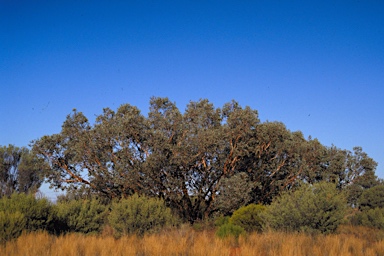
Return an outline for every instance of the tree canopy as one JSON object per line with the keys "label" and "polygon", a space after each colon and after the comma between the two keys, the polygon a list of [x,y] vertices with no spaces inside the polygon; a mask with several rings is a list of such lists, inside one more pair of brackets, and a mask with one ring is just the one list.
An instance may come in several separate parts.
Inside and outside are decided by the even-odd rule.
{"label": "tree canopy", "polygon": [[[167,98],[152,97],[150,101],[148,117],[143,116],[138,108],[127,104],[120,106],[116,112],[106,107],[93,124],[80,112],[74,110],[65,120],[60,133],[45,136],[33,142],[33,152],[46,161],[50,167],[44,174],[53,187],[72,191],[82,189],[109,199],[127,197],[135,193],[160,198],[183,218],[191,222],[211,215],[217,211],[231,213],[240,206],[250,203],[269,203],[283,191],[294,190],[300,181],[311,184],[326,180],[335,183],[339,189],[350,186],[360,179],[361,186],[376,178],[374,171],[377,164],[363,152],[361,148],[355,148],[353,152],[323,145],[316,139],[304,139],[302,132],[291,132],[280,122],[260,122],[257,111],[247,107],[242,107],[235,101],[229,102],[218,108],[205,99],[189,103],[183,113]],[[237,181],[241,182],[241,189],[237,185]],[[361,178],[365,175],[368,180]]]}

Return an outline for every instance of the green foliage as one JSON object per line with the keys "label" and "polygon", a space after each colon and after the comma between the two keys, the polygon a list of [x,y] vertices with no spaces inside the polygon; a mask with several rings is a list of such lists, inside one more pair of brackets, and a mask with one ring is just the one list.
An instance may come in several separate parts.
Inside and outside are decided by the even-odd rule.
{"label": "green foliage", "polygon": [[219,227],[225,224],[228,224],[230,220],[230,216],[220,216],[216,218],[214,222],[214,225],[217,227]]}
{"label": "green foliage", "polygon": [[113,202],[110,214],[108,218],[110,224],[115,231],[117,236],[124,234],[135,234],[142,235],[145,233],[150,233],[155,232],[168,225],[175,223],[175,220],[170,209],[166,207],[163,201],[158,199],[141,196],[135,194],[128,198]]}
{"label": "green foliage", "polygon": [[51,227],[53,218],[52,209],[51,203],[45,198],[40,199],[36,199],[33,195],[27,195],[23,193],[14,193],[10,198],[4,197],[0,199],[0,212],[4,212],[7,214],[11,214],[20,213],[24,216],[26,221],[25,226],[26,231],[34,231],[43,229],[47,230]]}
{"label": "green foliage", "polygon": [[384,229],[384,208],[373,208],[358,213],[354,216],[352,217],[351,222],[354,226],[355,225],[370,227],[381,229]]}
{"label": "green foliage", "polygon": [[343,219],[346,208],[346,201],[345,196],[336,189],[335,184],[331,183],[322,182],[314,185],[303,185],[293,193],[285,193],[280,197],[273,201],[271,205],[267,207],[265,215],[267,226],[277,230],[294,231],[302,231],[328,233],[334,232]]}
{"label": "green foliage", "polygon": [[249,177],[245,172],[241,172],[232,176],[223,178],[219,184],[219,193],[216,198],[214,202],[214,207],[219,214],[226,215],[231,215],[234,211],[238,209],[242,206],[248,204],[252,199],[250,193],[252,190],[253,185],[249,181]]}
{"label": "green foliage", "polygon": [[41,185],[43,178],[41,174],[43,170],[47,168],[47,166],[42,159],[39,159],[26,148],[25,147],[19,148],[12,145],[0,147],[0,197],[5,196],[10,196],[13,192],[32,193],[36,192]]}
{"label": "green foliage", "polygon": [[0,211],[0,242],[5,242],[11,239],[13,239],[19,237],[25,228],[26,226],[26,221],[27,221],[25,217],[22,213],[18,212],[13,212],[13,213],[2,211]]}
{"label": "green foliage", "polygon": [[251,155],[244,158],[247,161],[247,170],[250,175],[250,179],[254,184],[252,191],[253,203],[258,203],[269,204],[275,196],[279,195],[284,190],[294,185],[299,177],[300,169],[304,168],[300,150],[305,144],[305,140],[300,133],[291,133],[282,122],[267,122],[258,125],[256,129],[256,140],[253,146],[254,149]]}
{"label": "green foliage", "polygon": [[384,229],[384,185],[377,185],[364,190],[361,195],[357,200],[360,211],[351,217],[350,220],[353,225],[360,225],[364,226],[377,228]]}
{"label": "green foliage", "polygon": [[191,101],[183,112],[167,98],[152,97],[150,101],[148,117],[143,116],[138,108],[127,104],[122,105],[115,111],[106,107],[92,125],[82,113],[75,110],[65,119],[60,134],[47,135],[33,142],[33,151],[40,159],[44,159],[51,167],[43,173],[52,186],[69,191],[82,191],[74,197],[83,198],[88,195],[103,197],[109,200],[128,197],[135,192],[149,196],[163,198],[169,206],[183,219],[192,223],[211,217],[215,214],[229,215],[236,209],[250,203],[259,203],[268,204],[282,192],[292,190],[302,181],[313,184],[323,181],[334,182],[339,190],[353,183],[360,186],[351,193],[350,201],[352,205],[363,188],[375,181],[374,171],[377,164],[359,147],[355,147],[352,152],[322,145],[318,140],[305,139],[300,131],[292,132],[281,122],[260,122],[257,111],[247,107],[242,107],[234,101],[225,104],[220,108],[216,107],[205,98],[195,102]]}
{"label": "green foliage", "polygon": [[64,231],[75,232],[79,232],[87,234],[90,233],[96,233],[100,232],[105,222],[107,213],[107,208],[105,205],[101,204],[99,200],[95,199],[89,200],[73,200],[65,202],[58,203],[55,208],[58,225],[55,227],[60,230],[56,230],[60,233]]}
{"label": "green foliage", "polygon": [[266,208],[265,206],[261,205],[254,204],[250,204],[250,205],[242,207],[235,211],[231,217],[229,221],[233,224],[241,227],[245,230],[249,232],[254,231],[261,232],[264,224],[264,220],[262,215]]}
{"label": "green foliage", "polygon": [[231,223],[227,223],[227,224],[222,225],[217,229],[216,234],[219,238],[224,238],[233,237],[237,239],[240,235],[244,235],[246,231],[245,231],[243,227],[238,226]]}
{"label": "green foliage", "polygon": [[374,172],[375,171],[371,171],[369,172],[365,172],[360,176],[359,176],[355,179],[354,179],[353,183],[348,185],[345,189],[347,193],[347,195],[348,203],[354,208],[358,207],[359,203],[360,197],[363,193],[365,191],[376,186],[380,185],[380,182]]}
{"label": "green foliage", "polygon": [[358,200],[359,208],[363,211],[375,208],[384,208],[384,185],[379,185],[368,189],[364,191]]}

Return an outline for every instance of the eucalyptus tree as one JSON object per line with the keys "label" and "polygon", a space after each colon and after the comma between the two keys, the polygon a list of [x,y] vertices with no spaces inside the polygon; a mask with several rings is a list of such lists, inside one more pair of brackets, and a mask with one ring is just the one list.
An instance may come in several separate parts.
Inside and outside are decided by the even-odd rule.
{"label": "eucalyptus tree", "polygon": [[257,111],[247,107],[242,107],[235,101],[227,103],[221,108],[217,108],[207,100],[191,101],[183,113],[167,98],[152,97],[150,101],[149,115],[145,118],[137,108],[128,104],[120,106],[116,112],[106,107],[92,126],[82,113],[75,110],[67,117],[59,134],[47,135],[33,143],[33,151],[50,165],[50,169],[45,174],[52,187],[72,190],[76,189],[83,194],[97,194],[109,199],[125,197],[135,194],[161,198],[185,220],[192,222],[206,217],[217,211],[227,214],[232,212],[242,204],[255,203],[267,204],[283,191],[295,189],[300,181],[311,184],[326,181],[335,182],[339,190],[358,183],[362,185],[370,183],[366,180],[374,177],[376,163],[358,147],[352,152],[334,147],[325,147],[318,140],[304,139],[302,132],[291,132],[281,122],[270,122],[260,123]]}
{"label": "eucalyptus tree", "polygon": [[10,196],[13,192],[33,193],[37,191],[41,185],[44,179],[41,173],[46,167],[43,161],[31,153],[29,149],[24,147],[20,148],[12,145],[0,147],[0,196]]}

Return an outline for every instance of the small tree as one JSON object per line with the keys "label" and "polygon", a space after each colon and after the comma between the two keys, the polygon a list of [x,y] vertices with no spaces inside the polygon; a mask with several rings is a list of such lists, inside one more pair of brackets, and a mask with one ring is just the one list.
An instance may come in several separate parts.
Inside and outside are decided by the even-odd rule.
{"label": "small tree", "polygon": [[174,218],[173,217],[170,209],[166,207],[163,201],[159,199],[145,197],[135,194],[128,198],[113,202],[111,212],[108,218],[110,224],[115,231],[117,236],[124,234],[130,234],[134,233],[140,235],[142,235],[147,232],[154,232],[158,231],[165,226],[173,223]]}
{"label": "small tree", "polygon": [[306,231],[313,232],[330,233],[335,231],[342,220],[344,216],[346,208],[346,200],[344,195],[338,191],[333,183],[322,182],[314,185],[303,185],[293,193],[285,193],[280,197],[273,201],[271,205],[267,207],[266,215],[267,225],[274,229],[290,231]]}

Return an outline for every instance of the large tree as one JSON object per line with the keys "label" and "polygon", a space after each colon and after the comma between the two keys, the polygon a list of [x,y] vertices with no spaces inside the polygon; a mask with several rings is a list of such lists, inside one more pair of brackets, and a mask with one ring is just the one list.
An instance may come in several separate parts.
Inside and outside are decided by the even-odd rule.
{"label": "large tree", "polygon": [[[190,102],[183,113],[167,98],[155,98],[150,99],[150,109],[147,117],[143,116],[137,108],[127,104],[120,106],[116,112],[107,108],[96,119],[95,124],[91,125],[83,114],[75,110],[66,118],[61,133],[43,137],[34,142],[33,151],[46,160],[52,168],[45,174],[53,187],[66,189],[70,191],[81,189],[81,194],[86,190],[110,199],[125,197],[136,193],[161,198],[185,219],[191,222],[208,216],[217,211],[228,214],[243,204],[254,202],[267,204],[283,191],[295,189],[300,181],[313,184],[322,181],[335,182],[340,190],[365,176],[374,177],[375,162],[368,157],[360,148],[356,148],[354,153],[334,147],[324,147],[318,140],[304,139],[302,132],[290,132],[283,123],[275,122],[260,123],[257,111],[247,107],[243,108],[235,101],[229,102],[221,108],[216,108],[206,99],[195,102]],[[241,189],[236,188],[234,182],[241,182]]]}

